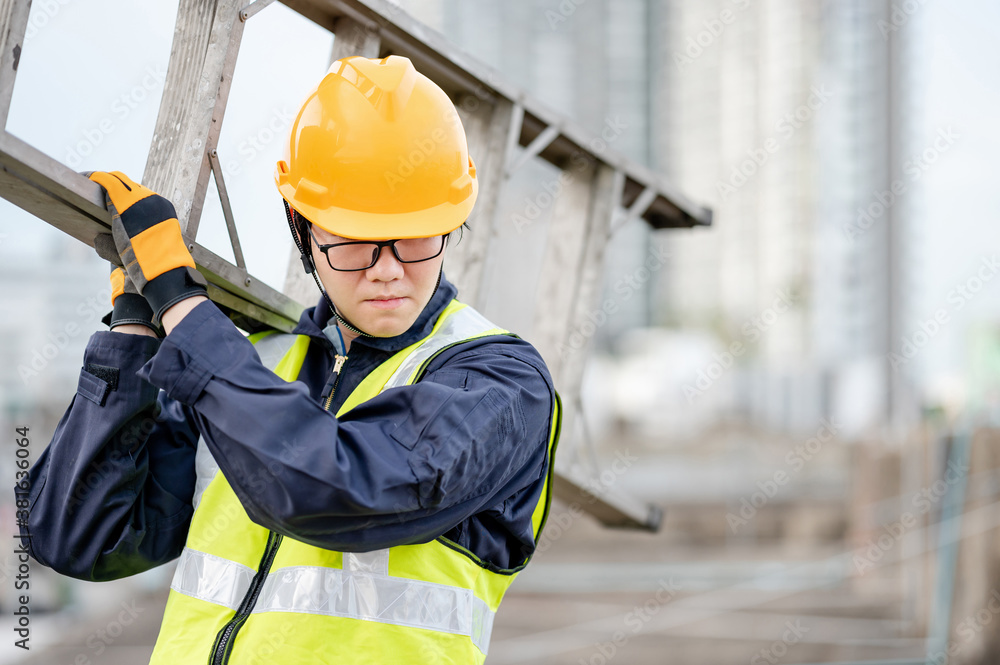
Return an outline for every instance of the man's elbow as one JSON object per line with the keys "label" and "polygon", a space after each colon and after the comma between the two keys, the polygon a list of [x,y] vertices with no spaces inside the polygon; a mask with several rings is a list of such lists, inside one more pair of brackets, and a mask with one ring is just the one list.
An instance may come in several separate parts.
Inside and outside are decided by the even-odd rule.
{"label": "man's elbow", "polygon": [[[105,581],[112,578],[101,579],[95,576],[95,562],[79,556],[77,551],[72,548],[62,546],[58,543],[52,543],[43,538],[39,538],[33,533],[26,547],[28,555],[38,563],[64,576],[85,581]],[[22,533],[22,544],[26,541]]]}
{"label": "man's elbow", "polygon": [[98,540],[93,533],[86,529],[74,529],[72,524],[62,523],[55,519],[31,519],[27,525],[21,525],[21,541],[29,556],[42,565],[62,575],[76,579],[96,582],[113,580],[128,575],[119,570],[113,570],[106,565],[108,557],[104,556],[104,546]]}

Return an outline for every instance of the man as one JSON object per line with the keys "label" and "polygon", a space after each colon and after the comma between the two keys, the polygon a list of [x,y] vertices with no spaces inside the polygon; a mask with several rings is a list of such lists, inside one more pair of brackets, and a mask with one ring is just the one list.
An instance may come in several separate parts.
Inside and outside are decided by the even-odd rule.
{"label": "man", "polygon": [[90,175],[105,189],[114,239],[98,238],[99,253],[116,261],[111,331],[95,333],[88,346],[76,396],[31,473],[30,517],[22,531],[36,560],[65,574],[88,580],[118,579],[179,558],[152,663],[481,663],[485,659],[494,614],[510,582],[530,558],[544,523],[559,419],[558,400],[546,367],[534,348],[455,300],[456,289],[442,276],[443,251],[474,205],[478,184],[463,128],[447,95],[402,57],[375,60],[353,57],[338,61],[307,99],[291,129],[287,157],[278,163],[275,177],[304,265],[323,293],[317,306],[304,311],[294,335],[256,334],[247,339],[208,299],[169,202],[117,172]]}

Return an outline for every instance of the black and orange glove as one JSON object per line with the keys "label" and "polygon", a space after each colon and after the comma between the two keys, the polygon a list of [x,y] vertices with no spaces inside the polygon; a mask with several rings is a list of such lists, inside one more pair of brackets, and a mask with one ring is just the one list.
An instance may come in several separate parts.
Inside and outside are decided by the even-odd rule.
{"label": "black and orange glove", "polygon": [[159,336],[163,334],[153,322],[153,309],[137,289],[122,267],[122,262],[111,234],[103,233],[95,237],[95,248],[99,256],[106,259],[111,263],[112,311],[101,320],[112,330],[119,325],[130,324],[138,324],[147,327]]}
{"label": "black and orange glove", "polygon": [[198,271],[184,240],[173,204],[165,198],[136,183],[120,172],[93,172],[88,176],[105,190],[106,206],[112,217],[112,235],[126,275],[141,295],[147,300],[153,312],[153,323],[159,323],[164,312],[173,305],[185,299],[199,295],[207,296],[206,281]]}

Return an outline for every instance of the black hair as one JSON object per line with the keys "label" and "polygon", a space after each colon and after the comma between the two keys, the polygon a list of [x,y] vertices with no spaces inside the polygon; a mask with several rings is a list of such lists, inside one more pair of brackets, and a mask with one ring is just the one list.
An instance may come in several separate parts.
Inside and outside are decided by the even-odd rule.
{"label": "black hair", "polygon": [[460,243],[464,235],[465,230],[472,230],[466,219],[458,228],[447,234],[450,241],[450,236],[456,232],[454,231],[459,231],[459,238],[456,244]]}

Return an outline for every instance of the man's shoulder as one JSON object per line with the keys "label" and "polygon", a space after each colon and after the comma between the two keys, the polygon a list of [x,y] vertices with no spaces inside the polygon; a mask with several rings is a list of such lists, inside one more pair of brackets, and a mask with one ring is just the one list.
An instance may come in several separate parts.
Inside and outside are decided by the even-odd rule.
{"label": "man's shoulder", "polygon": [[[427,374],[462,366],[476,368],[489,373],[500,375],[513,372],[524,378],[535,373],[549,391],[554,392],[553,380],[544,359],[536,347],[528,341],[510,332],[498,332],[461,341],[441,351],[427,366]],[[534,371],[528,373],[524,371],[529,368]]]}

